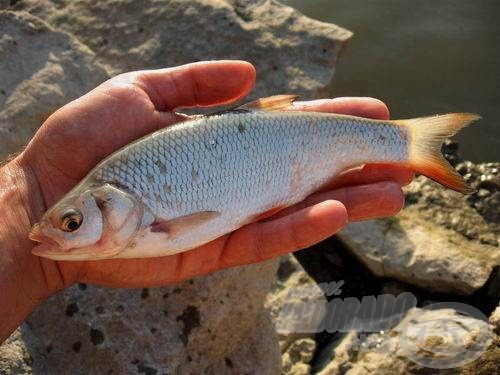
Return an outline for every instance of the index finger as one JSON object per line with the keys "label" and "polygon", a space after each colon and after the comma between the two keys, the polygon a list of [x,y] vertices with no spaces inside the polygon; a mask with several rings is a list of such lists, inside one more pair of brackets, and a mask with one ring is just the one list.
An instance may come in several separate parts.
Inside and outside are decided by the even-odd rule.
{"label": "index finger", "polygon": [[209,106],[226,104],[244,97],[252,89],[256,75],[256,71],[252,64],[245,61],[235,60],[220,60],[193,63],[171,68],[133,72],[132,75],[134,83],[140,86],[148,95],[157,110],[163,111],[176,109],[182,107]]}

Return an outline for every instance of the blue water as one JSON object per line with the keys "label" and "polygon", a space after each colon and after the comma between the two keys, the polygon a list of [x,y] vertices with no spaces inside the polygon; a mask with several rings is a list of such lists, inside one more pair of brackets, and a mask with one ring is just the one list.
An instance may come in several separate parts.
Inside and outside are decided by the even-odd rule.
{"label": "blue water", "polygon": [[456,111],[476,112],[485,118],[479,123],[462,131],[456,138],[460,143],[461,155],[476,162],[500,160],[500,0],[287,0],[286,4],[293,6],[312,18],[335,23],[348,29],[355,33],[340,59],[329,93],[334,96],[350,95],[373,96],[383,99],[389,106],[393,117],[409,117]]}

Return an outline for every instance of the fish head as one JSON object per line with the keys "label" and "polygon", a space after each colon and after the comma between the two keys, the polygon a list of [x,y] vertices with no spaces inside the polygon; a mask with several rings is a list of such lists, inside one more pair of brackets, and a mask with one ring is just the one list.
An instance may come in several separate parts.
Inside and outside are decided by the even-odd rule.
{"label": "fish head", "polygon": [[80,189],[67,195],[43,215],[39,222],[32,227],[29,238],[39,243],[32,249],[33,254],[56,260],[86,260],[111,258],[125,248],[139,229],[142,221],[142,207],[134,197],[109,184],[105,184],[84,190]]}

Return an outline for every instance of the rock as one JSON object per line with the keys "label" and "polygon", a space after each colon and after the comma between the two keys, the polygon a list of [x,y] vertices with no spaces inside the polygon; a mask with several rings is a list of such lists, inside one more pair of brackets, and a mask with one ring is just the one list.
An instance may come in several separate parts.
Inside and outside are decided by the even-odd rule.
{"label": "rock", "polygon": [[282,374],[299,375],[307,375],[311,373],[311,369],[309,363],[313,357],[316,346],[316,342],[311,338],[303,338],[295,341],[288,347],[282,357],[283,365]]}
{"label": "rock", "polygon": [[198,278],[175,286],[145,289],[110,289],[80,284],[54,296],[30,316],[21,330],[25,343],[27,338],[39,344],[27,346],[28,353],[41,351],[45,355],[41,365],[35,359],[31,365],[36,371],[40,370],[39,365],[46,366],[52,373],[64,373],[72,363],[79,363],[79,369],[72,369],[73,373],[135,373],[139,372],[158,373],[217,373],[210,371],[222,368],[242,368],[242,361],[235,361],[245,353],[248,357],[246,371],[253,371],[253,362],[261,360],[261,365],[280,372],[280,356],[278,342],[267,313],[263,312],[263,301],[276,271],[276,265],[273,261],[218,273],[205,277]]}
{"label": "rock", "polygon": [[[492,184],[488,184],[488,194],[481,196],[481,190],[470,196],[464,196],[437,185],[424,177],[419,177],[406,189],[407,205],[400,214],[393,218],[368,221],[350,224],[338,236],[356,256],[378,276],[394,278],[418,286],[440,292],[470,294],[483,286],[491,275],[494,267],[500,265],[500,253],[498,249],[498,241],[500,234],[500,205],[497,201],[500,197],[500,192]],[[489,176],[490,182],[498,177],[498,163],[488,163],[472,167],[471,162],[462,167],[458,166],[458,170],[463,172],[473,187],[477,187],[485,179],[481,176]]]}
{"label": "rock", "polygon": [[[278,271],[278,278],[273,285],[265,304],[266,308],[271,312],[271,316],[275,324],[280,328],[286,328],[279,324],[281,316],[280,315],[283,306],[288,303],[293,304],[303,301],[316,301],[325,300],[324,292],[312,278],[307,273],[293,255],[286,255],[280,258],[280,265]],[[316,348],[315,335],[314,331],[309,333],[283,332],[278,332],[278,337],[281,350],[283,367],[282,374],[307,374],[311,373],[311,367],[309,364]],[[304,313],[314,314],[314,309],[308,309],[304,311]],[[306,320],[312,317],[303,314],[302,318]]]}
{"label": "rock", "polygon": [[58,108],[93,88],[107,78],[104,68],[95,62],[95,55],[75,38],[64,32],[55,30],[39,19],[27,13],[19,12],[0,11],[0,84],[0,161],[26,144],[35,131],[48,116]]}
{"label": "rock", "polygon": [[[280,260],[280,265],[278,271],[278,278],[273,285],[271,291],[267,297],[265,305],[267,309],[271,312],[271,316],[274,322],[278,323],[282,307],[288,303],[292,304],[302,301],[312,301],[325,300],[324,293],[317,284],[307,273],[296,259],[291,255],[285,255]],[[291,343],[302,338],[313,338],[315,333],[296,333],[290,332],[282,333],[278,333],[281,349],[283,354]]]}
{"label": "rock", "polygon": [[10,7],[11,1],[9,0],[0,0],[0,10],[4,10]]}
{"label": "rock", "polygon": [[150,0],[138,2],[133,0],[89,2],[85,0],[23,0],[15,6],[33,13],[53,25],[73,34],[92,49],[103,63],[107,65],[113,73],[139,69],[167,67],[200,60],[224,58],[246,59],[256,65],[258,77],[253,97],[289,92],[307,96],[314,95],[328,84],[332,78],[336,61],[344,43],[352,34],[348,31],[334,25],[320,22],[305,17],[295,10],[273,1],[253,0]]}
{"label": "rock", "polygon": [[[30,353],[25,342],[21,336],[21,329],[18,328],[0,347],[0,374],[25,374],[32,373],[32,365],[34,361],[33,356],[36,356],[36,360],[43,363],[39,353]],[[45,367],[41,367],[42,371],[46,371]]]}
{"label": "rock", "polygon": [[408,374],[439,373],[449,368],[455,374],[483,374],[498,373],[499,365],[498,360],[500,352],[498,345],[498,337],[493,335],[491,328],[484,319],[468,316],[458,306],[458,310],[451,308],[421,309],[415,308],[408,311],[405,317],[398,325],[388,332],[361,335],[354,332],[345,335],[344,339],[333,348],[331,354],[332,361],[318,373],[322,375],[343,374],[349,375],[366,374]]}
{"label": "rock", "polygon": [[239,344],[239,348],[230,355],[207,369],[206,373],[213,374],[223,374],[227,373],[242,374],[280,374],[281,370],[280,352],[279,347],[276,343],[276,337],[274,334],[274,324],[271,320],[268,311],[262,311],[256,326],[252,328],[252,333]]}
{"label": "rock", "polygon": [[[310,20],[292,9],[270,1],[159,1],[137,2],[128,0],[99,2],[23,0],[13,6],[17,9],[26,9],[64,31],[56,31],[38,19],[23,12],[1,14],[1,45],[10,58],[1,60],[0,82],[8,88],[0,97],[1,122],[10,136],[1,136],[0,149],[6,153],[17,151],[52,111],[97,85],[110,72],[161,67],[214,58],[244,58],[256,63],[259,75],[255,96],[294,91],[312,97],[329,83],[339,51],[350,33],[335,26]],[[26,369],[41,373],[60,373],[71,369],[72,373],[202,373],[252,373],[275,374],[280,373],[281,361],[278,343],[268,312],[263,311],[263,303],[278,266],[272,261],[263,264],[231,269],[174,286],[141,290],[99,288],[81,284],[56,295],[30,316],[19,333],[9,339],[9,348],[15,348],[5,367],[9,373],[22,365],[17,358],[29,358]]]}
{"label": "rock", "polygon": [[493,312],[490,316],[489,320],[494,330],[497,335],[500,335],[500,304]]}
{"label": "rock", "polygon": [[406,285],[393,281],[388,281],[382,285],[381,294],[390,294],[396,297],[401,294],[407,291],[406,286]]}

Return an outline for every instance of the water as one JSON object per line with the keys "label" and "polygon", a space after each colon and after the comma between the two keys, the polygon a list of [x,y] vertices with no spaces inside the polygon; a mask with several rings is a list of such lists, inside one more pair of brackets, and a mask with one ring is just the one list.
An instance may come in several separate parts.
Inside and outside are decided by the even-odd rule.
{"label": "water", "polygon": [[335,23],[355,33],[338,63],[336,75],[330,87],[332,96],[354,95],[379,97],[388,104],[393,117],[404,118],[429,114],[462,111],[480,113],[484,120],[462,131],[456,138],[460,143],[461,154],[468,159],[478,162],[500,160],[500,128],[498,124],[500,117],[500,42],[500,0],[437,0],[433,1],[397,0],[288,0],[284,2],[312,18]]}

